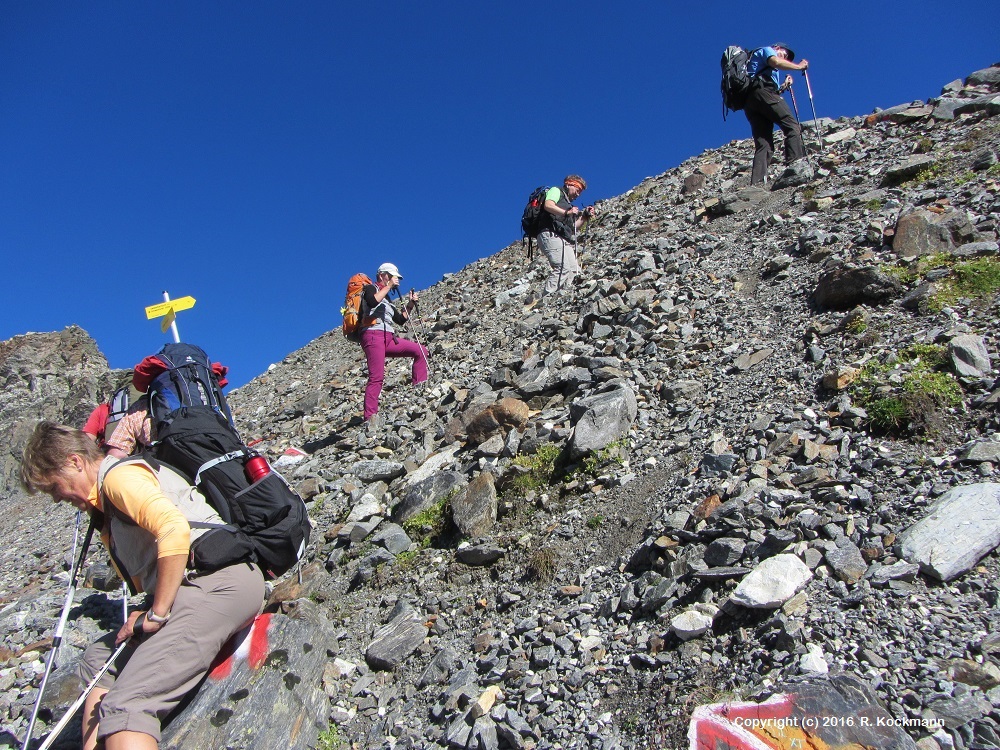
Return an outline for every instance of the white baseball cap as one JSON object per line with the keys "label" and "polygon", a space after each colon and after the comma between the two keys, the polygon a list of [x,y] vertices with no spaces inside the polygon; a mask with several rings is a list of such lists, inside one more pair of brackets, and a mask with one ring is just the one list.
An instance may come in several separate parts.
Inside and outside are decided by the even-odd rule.
{"label": "white baseball cap", "polygon": [[396,265],[392,263],[387,263],[380,265],[377,271],[377,274],[387,273],[397,278],[402,279],[402,277]]}

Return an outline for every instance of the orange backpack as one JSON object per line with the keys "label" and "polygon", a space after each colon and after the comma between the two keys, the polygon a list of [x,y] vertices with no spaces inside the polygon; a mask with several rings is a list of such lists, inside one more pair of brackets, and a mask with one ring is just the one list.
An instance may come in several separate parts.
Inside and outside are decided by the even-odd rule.
{"label": "orange backpack", "polygon": [[344,336],[352,341],[359,342],[363,327],[366,327],[377,321],[373,319],[367,319],[362,322],[363,292],[364,287],[373,283],[365,273],[358,273],[350,278],[347,288],[344,305],[341,310],[344,319],[342,329]]}

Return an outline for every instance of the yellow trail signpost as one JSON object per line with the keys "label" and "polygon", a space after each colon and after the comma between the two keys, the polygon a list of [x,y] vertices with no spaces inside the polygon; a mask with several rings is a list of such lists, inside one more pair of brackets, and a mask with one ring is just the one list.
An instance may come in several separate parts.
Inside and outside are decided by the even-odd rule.
{"label": "yellow trail signpost", "polygon": [[145,307],[147,319],[151,320],[160,317],[165,317],[160,329],[165,333],[168,329],[172,331],[174,342],[179,344],[180,340],[176,324],[176,313],[193,307],[196,301],[193,297],[187,296],[171,300],[168,293],[163,291],[164,302]]}

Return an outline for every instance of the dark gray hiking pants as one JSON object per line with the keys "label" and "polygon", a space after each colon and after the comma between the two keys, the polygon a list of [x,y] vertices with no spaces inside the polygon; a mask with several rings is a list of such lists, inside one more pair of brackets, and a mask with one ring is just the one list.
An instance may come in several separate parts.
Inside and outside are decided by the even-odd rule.
{"label": "dark gray hiking pants", "polygon": [[780,127],[784,134],[785,163],[788,164],[804,157],[805,153],[800,126],[782,95],[770,86],[756,85],[748,96],[744,109],[745,115],[750,124],[755,145],[755,151],[751,179],[751,184],[763,183],[774,151],[774,125]]}

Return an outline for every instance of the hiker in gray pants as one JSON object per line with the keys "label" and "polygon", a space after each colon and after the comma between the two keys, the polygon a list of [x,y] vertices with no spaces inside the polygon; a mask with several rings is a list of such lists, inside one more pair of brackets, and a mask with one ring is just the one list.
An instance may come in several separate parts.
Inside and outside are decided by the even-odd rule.
{"label": "hiker in gray pants", "polygon": [[175,493],[146,462],[120,462],[113,456],[106,457],[94,441],[80,430],[47,422],[38,424],[24,449],[21,470],[21,484],[31,493],[43,492],[90,514],[100,513],[104,519],[102,536],[120,573],[150,597],[145,609],[133,611],[119,631],[92,645],[85,654],[80,672],[86,684],[119,643],[129,642],[112,669],[88,696],[83,709],[83,750],[93,750],[102,740],[107,750],[155,750],[159,745],[161,721],[200,683],[225,642],[260,613],[266,585],[259,567],[244,561],[205,573],[186,568],[193,536],[204,531],[192,527],[193,520],[213,511],[198,491],[188,486],[183,476],[176,479],[187,488],[182,509],[167,495]]}
{"label": "hiker in gray pants", "polygon": [[551,265],[552,271],[544,284],[543,295],[562,293],[571,287],[574,278],[581,270],[577,257],[576,235],[583,223],[594,214],[593,205],[582,211],[571,204],[587,187],[586,181],[578,175],[569,175],[564,179],[563,188],[551,187],[546,195],[539,221],[541,229],[538,235],[539,247]]}

